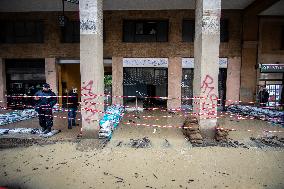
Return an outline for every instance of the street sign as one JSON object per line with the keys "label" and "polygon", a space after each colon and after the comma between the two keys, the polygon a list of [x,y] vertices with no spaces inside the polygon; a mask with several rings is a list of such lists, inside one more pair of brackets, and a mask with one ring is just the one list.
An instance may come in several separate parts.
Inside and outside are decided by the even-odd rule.
{"label": "street sign", "polygon": [[284,73],[284,64],[261,64],[259,65],[260,69],[260,72],[263,73]]}

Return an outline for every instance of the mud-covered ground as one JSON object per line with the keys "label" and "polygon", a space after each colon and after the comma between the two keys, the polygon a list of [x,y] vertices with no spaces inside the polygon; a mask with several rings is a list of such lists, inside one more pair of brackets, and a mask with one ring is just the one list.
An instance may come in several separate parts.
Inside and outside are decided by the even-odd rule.
{"label": "mud-covered ground", "polygon": [[[234,145],[203,145],[206,147],[193,147],[178,128],[163,128],[149,127],[141,124],[173,125],[180,126],[185,118],[177,114],[169,114],[165,112],[145,112],[135,117],[125,115],[120,125],[109,142],[86,139],[77,139],[80,127],[67,131],[67,121],[63,119],[55,119],[55,127],[63,131],[50,139],[9,139],[0,137],[0,143],[10,140],[11,144],[19,143],[23,140],[30,145],[22,145],[26,147],[0,149],[0,186],[7,186],[11,188],[43,189],[48,188],[239,188],[257,188],[284,189],[284,148],[262,144],[261,137],[273,139],[275,135],[281,144],[284,128],[257,120],[238,120],[227,117],[219,120],[219,125],[223,127],[238,130],[230,132],[229,137]],[[130,143],[132,139],[141,139],[148,136],[149,145],[144,148],[135,148]],[[24,127],[37,126],[37,120],[33,119],[14,124],[7,127]],[[154,115],[155,119],[145,119],[144,115]],[[161,116],[172,116],[166,118]],[[278,131],[272,133],[267,131]],[[251,140],[255,138],[260,141]]]}

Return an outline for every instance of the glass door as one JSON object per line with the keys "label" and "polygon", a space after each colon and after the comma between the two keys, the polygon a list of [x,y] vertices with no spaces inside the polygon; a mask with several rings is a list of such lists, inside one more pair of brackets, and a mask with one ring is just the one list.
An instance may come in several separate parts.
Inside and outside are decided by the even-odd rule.
{"label": "glass door", "polygon": [[266,84],[267,91],[268,89],[269,97],[268,106],[273,107],[279,106],[279,104],[281,96],[282,85],[278,84],[268,84],[267,86]]}

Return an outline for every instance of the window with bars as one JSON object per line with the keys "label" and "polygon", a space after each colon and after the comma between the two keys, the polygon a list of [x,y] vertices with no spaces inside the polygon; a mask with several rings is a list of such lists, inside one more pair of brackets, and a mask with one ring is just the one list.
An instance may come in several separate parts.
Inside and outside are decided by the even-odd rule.
{"label": "window with bars", "polygon": [[123,23],[123,42],[167,42],[168,40],[168,21],[166,20],[124,20]]}
{"label": "window with bars", "polygon": [[80,41],[80,22],[78,21],[68,21],[64,27],[63,26],[61,30],[62,32],[62,42],[65,43],[79,43]]}

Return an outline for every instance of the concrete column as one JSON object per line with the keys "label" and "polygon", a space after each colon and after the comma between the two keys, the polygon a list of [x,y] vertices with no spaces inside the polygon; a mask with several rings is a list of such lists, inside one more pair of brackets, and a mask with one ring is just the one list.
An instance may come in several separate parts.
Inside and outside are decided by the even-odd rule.
{"label": "concrete column", "polygon": [[181,108],[181,88],[182,70],[182,59],[179,57],[171,57],[173,58],[169,58],[168,73],[168,95],[169,99],[167,102],[167,106],[168,110],[173,109]]}
{"label": "concrete column", "polygon": [[232,57],[234,58],[229,58],[228,61],[227,79],[226,86],[226,102],[227,106],[229,104],[235,103],[235,101],[239,101],[240,99],[240,82],[241,64],[241,57]]}
{"label": "concrete column", "polygon": [[215,128],[217,124],[217,108],[218,88],[219,59],[220,31],[221,0],[196,0],[196,6],[195,13],[196,17],[194,49],[195,64],[194,73],[194,77],[193,90],[194,97],[202,97],[203,99],[194,100],[194,113],[196,113],[202,134],[206,137],[213,138],[215,134]]}
{"label": "concrete column", "polygon": [[[115,96],[122,96],[123,94],[123,58],[121,57],[112,57],[112,95]],[[113,97],[112,99],[112,103],[115,104],[123,104],[123,98],[119,98]]]}
{"label": "concrete column", "polygon": [[5,97],[6,93],[6,74],[5,63],[3,59],[1,57],[0,60],[0,106],[2,107],[6,107],[6,95]]}
{"label": "concrete column", "polygon": [[82,113],[82,133],[84,137],[96,138],[99,127],[99,122],[98,120],[102,117],[104,109],[104,95],[104,77],[103,54],[103,0],[80,0],[79,8],[80,14],[80,61],[81,83],[81,91],[82,99],[81,97],[82,105],[81,103]]}
{"label": "concrete column", "polygon": [[257,80],[256,75],[257,77],[257,71],[255,67],[257,62],[257,41],[243,41],[242,54],[241,78],[240,96],[240,100],[246,103],[251,101],[255,101],[256,91],[256,84]]}
{"label": "concrete column", "polygon": [[58,75],[56,62],[56,58],[45,58],[45,69],[46,83],[50,84],[50,86],[52,90],[55,94],[58,94]]}

